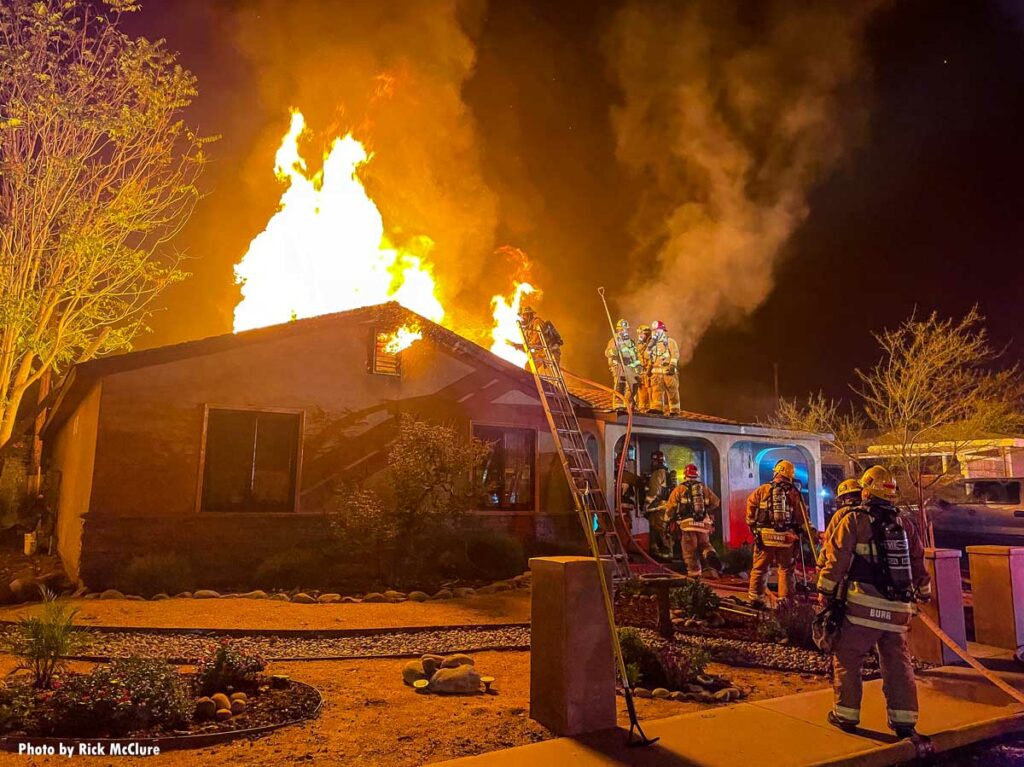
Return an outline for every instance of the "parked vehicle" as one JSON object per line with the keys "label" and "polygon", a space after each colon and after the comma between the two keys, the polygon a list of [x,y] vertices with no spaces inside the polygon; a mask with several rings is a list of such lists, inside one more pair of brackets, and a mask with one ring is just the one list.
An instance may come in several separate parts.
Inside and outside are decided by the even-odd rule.
{"label": "parked vehicle", "polygon": [[1024,505],[1022,501],[1022,486],[1024,479],[1018,478],[1003,479],[972,479],[965,482],[965,500],[957,502],[934,500],[928,507],[937,545],[941,547],[960,548],[969,545],[1024,545]]}

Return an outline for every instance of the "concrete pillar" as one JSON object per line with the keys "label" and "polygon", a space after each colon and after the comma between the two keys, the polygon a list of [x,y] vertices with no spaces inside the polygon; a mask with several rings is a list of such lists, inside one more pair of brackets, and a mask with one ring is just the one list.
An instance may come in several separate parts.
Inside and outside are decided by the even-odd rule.
{"label": "concrete pillar", "polygon": [[[967,644],[960,561],[962,554],[959,550],[930,548],[925,550],[925,564],[932,581],[932,600],[930,604],[920,606],[921,611],[929,615],[961,647],[966,649]],[[911,625],[909,640],[912,653],[917,658],[925,662],[944,665],[960,663],[960,659],[933,634],[923,623],[915,619]]]}
{"label": "concrete pillar", "polygon": [[975,633],[975,642],[1005,649],[1015,650],[1024,644],[1024,547],[990,546],[968,546],[967,550],[969,558]]}
{"label": "concrete pillar", "polygon": [[[531,717],[559,735],[575,735],[616,727],[616,672],[610,632],[595,561],[585,557],[543,557],[529,560],[532,576],[531,631],[531,674],[530,705]],[[612,575],[612,562],[606,562],[605,571],[610,586]]]}

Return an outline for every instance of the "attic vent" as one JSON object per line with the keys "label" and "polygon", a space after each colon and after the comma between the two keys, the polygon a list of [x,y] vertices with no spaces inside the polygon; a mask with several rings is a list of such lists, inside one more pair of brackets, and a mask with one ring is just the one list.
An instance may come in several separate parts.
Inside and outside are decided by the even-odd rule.
{"label": "attic vent", "polygon": [[371,360],[370,369],[373,374],[396,376],[401,376],[400,352],[391,352],[387,350],[388,335],[375,329],[372,336],[371,347]]}

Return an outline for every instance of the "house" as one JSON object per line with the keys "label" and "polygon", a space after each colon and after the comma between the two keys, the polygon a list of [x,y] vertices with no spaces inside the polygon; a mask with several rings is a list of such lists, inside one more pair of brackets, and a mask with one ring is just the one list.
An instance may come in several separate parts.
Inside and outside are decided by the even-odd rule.
{"label": "house", "polygon": [[[371,475],[381,466],[402,414],[451,424],[494,445],[484,479],[486,491],[474,513],[528,541],[557,542],[578,534],[578,522],[532,376],[471,342],[392,303],[90,361],[74,367],[44,429],[48,467],[58,488],[58,550],[71,576],[92,586],[103,585],[135,554],[179,550],[200,566],[209,585],[238,583],[239,575],[276,551],[315,544],[327,534],[324,515],[347,485]],[[744,539],[743,501],[781,456],[796,460],[816,519],[821,520],[819,435],[786,432],[687,412],[679,418],[638,416],[634,422],[631,452],[641,470],[654,449],[664,449],[672,466],[697,461],[709,482],[726,500],[724,539],[732,544]],[[626,416],[610,410],[606,392],[583,381],[573,387],[582,427],[605,483],[610,491],[615,445],[625,437]],[[424,338],[398,354],[389,354],[378,337],[410,322],[420,325]],[[633,530],[642,540],[646,535],[646,520],[634,519]]]}

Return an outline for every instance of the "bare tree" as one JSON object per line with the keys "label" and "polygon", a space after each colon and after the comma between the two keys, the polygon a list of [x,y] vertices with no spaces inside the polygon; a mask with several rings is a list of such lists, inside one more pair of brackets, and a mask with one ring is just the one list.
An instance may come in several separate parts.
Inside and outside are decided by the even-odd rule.
{"label": "bare tree", "polygon": [[138,8],[128,0],[105,0],[101,6],[86,0],[4,0],[0,5],[0,447],[11,439],[24,395],[41,377],[78,359],[128,347],[147,319],[154,297],[168,285],[184,277],[177,254],[168,251],[168,242],[186,221],[199,195],[194,183],[204,163],[203,140],[179,118],[197,92],[195,80],[159,42],[131,38],[119,30],[120,15]]}
{"label": "bare tree", "polygon": [[781,399],[775,412],[765,421],[766,425],[776,428],[796,430],[824,435],[822,440],[859,468],[863,468],[861,457],[867,438],[866,434],[867,426],[864,416],[851,407],[844,409],[841,401],[827,398],[820,393],[809,396],[805,403],[792,400]]}
{"label": "bare tree", "polygon": [[[937,489],[961,478],[961,464],[995,446],[999,438],[1018,432],[1024,424],[1024,388],[1018,366],[995,369],[1000,353],[991,344],[983,324],[984,319],[976,307],[959,320],[939,318],[935,312],[922,321],[912,316],[896,328],[875,335],[884,355],[871,369],[855,371],[859,382],[855,389],[862,399],[866,414],[879,431],[874,451],[896,471],[904,487],[915,495],[923,516],[926,503]],[[931,460],[944,454],[953,460]]]}

